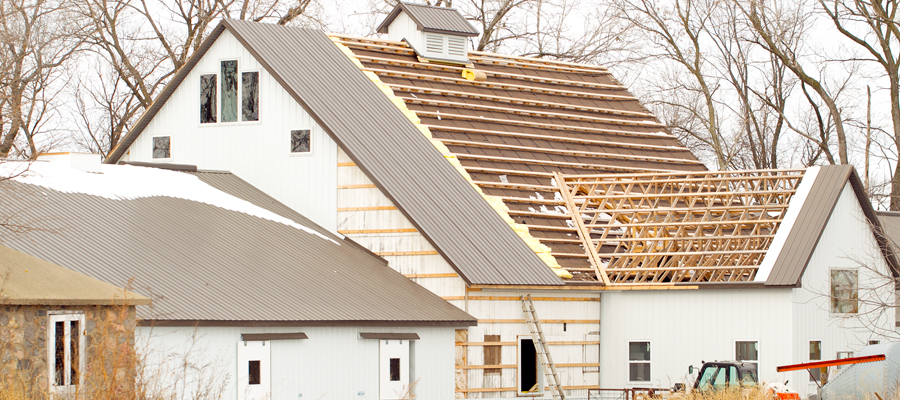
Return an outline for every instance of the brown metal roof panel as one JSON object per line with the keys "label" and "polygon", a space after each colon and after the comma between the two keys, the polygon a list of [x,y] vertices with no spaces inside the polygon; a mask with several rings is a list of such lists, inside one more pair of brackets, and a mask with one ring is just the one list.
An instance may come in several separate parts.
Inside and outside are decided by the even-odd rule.
{"label": "brown metal roof panel", "polygon": [[379,26],[376,30],[379,33],[388,33],[388,27],[399,14],[401,10],[406,12],[417,24],[420,30],[454,34],[462,34],[466,36],[478,36],[479,32],[454,8],[439,7],[403,2],[399,2],[397,5]]}
{"label": "brown metal roof panel", "polygon": [[791,286],[798,285],[808,262],[818,242],[822,232],[834,209],[836,203],[852,171],[852,167],[843,165],[821,167],[816,177],[784,244],[766,281],[766,285],[784,285]]}
{"label": "brown metal roof panel", "polygon": [[[9,181],[0,188],[5,201],[0,206],[0,213],[18,209],[22,218],[39,222],[38,230],[22,235],[4,233],[0,240],[4,245],[114,285],[126,285],[130,280],[134,291],[154,298],[154,309],[141,309],[143,318],[177,320],[268,321],[418,321],[422,323],[456,321],[464,325],[474,323],[473,318],[384,265],[383,260],[346,242],[333,241],[284,224],[194,201],[165,197],[116,200],[79,193],[64,193]],[[246,188],[237,192],[253,192]]]}
{"label": "brown metal roof panel", "polygon": [[[331,41],[327,36],[319,31],[226,19],[225,24],[297,101],[301,103],[320,124],[460,273],[463,278],[472,284],[562,285],[561,281],[515,233],[391,102]],[[282,43],[294,43],[287,52]]]}

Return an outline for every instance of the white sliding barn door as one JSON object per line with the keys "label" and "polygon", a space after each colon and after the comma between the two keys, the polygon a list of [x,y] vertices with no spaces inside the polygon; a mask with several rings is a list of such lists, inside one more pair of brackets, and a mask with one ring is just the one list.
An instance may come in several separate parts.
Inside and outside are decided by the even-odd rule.
{"label": "white sliding barn door", "polygon": [[271,347],[269,341],[238,341],[237,346],[237,400],[256,400],[269,399],[271,395]]}
{"label": "white sliding barn door", "polygon": [[381,400],[388,400],[401,399],[409,387],[409,340],[398,340],[394,339],[388,340],[381,339],[379,351],[379,391]]}

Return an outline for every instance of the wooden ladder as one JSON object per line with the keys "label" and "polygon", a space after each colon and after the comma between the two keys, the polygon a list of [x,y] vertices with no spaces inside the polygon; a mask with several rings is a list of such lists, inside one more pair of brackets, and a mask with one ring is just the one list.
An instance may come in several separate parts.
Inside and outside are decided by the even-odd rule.
{"label": "wooden ladder", "polygon": [[544,374],[553,399],[565,400],[565,396],[560,383],[558,374],[547,347],[542,330],[541,331],[540,321],[537,316],[530,295],[521,296],[522,306],[525,316],[539,360],[542,370]]}

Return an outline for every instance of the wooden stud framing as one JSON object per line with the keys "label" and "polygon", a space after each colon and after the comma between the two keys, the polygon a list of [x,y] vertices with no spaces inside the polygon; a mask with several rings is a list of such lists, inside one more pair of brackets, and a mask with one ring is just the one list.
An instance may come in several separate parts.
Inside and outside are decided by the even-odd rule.
{"label": "wooden stud framing", "polygon": [[499,143],[495,143],[449,139],[436,139],[447,145],[474,146],[484,148],[493,148],[506,150],[525,151],[533,151],[535,152],[557,154],[569,156],[588,157],[593,157],[605,159],[617,159],[635,161],[645,161],[667,163],[703,165],[699,161],[662,157],[631,155],[620,154],[616,153],[558,149],[540,148],[529,146],[512,145]]}
{"label": "wooden stud framing", "polygon": [[716,282],[751,281],[775,236],[803,176],[801,170],[768,170],[764,171],[741,171],[615,175],[557,175],[555,180],[560,187],[578,229],[583,248],[587,249],[591,261],[606,266],[597,273],[600,279],[607,278],[611,284],[649,284],[683,282]]}

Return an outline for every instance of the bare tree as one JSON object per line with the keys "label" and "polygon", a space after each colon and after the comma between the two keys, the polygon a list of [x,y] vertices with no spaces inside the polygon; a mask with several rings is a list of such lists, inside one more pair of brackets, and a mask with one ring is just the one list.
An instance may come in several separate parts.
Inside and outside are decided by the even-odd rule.
{"label": "bare tree", "polygon": [[41,135],[48,129],[44,124],[55,111],[53,100],[61,90],[60,78],[62,74],[62,68],[81,48],[80,36],[88,28],[74,15],[70,2],[55,0],[0,0],[0,45],[6,50],[0,53],[0,130],[0,159],[13,155],[26,158],[35,158],[39,152]]}
{"label": "bare tree", "polygon": [[833,127],[837,137],[839,162],[844,165],[849,163],[847,144],[847,137],[844,127],[844,119],[837,103],[835,94],[824,85],[821,79],[817,79],[809,71],[809,67],[804,64],[803,58],[796,43],[787,42],[783,38],[795,35],[796,30],[804,30],[806,26],[806,21],[809,16],[802,7],[789,8],[786,4],[775,1],[754,0],[745,5],[740,2],[735,2],[744,14],[757,35],[759,45],[776,57],[800,80],[803,85],[812,89],[825,105],[833,122]]}
{"label": "bare tree", "polygon": [[[684,74],[670,75],[674,80],[666,83],[666,94],[652,101],[664,107],[680,109],[684,115],[690,116],[691,125],[670,125],[674,130],[683,132],[712,151],[718,168],[726,169],[732,160],[733,152],[732,143],[723,135],[716,96],[720,82],[709,73],[710,66],[701,38],[705,35],[718,2],[705,0],[675,0],[668,6],[661,6],[654,0],[617,0],[615,3],[621,17],[647,35],[656,57],[674,63],[684,70]],[[698,100],[694,102],[679,101],[678,92],[693,94],[687,97]]]}
{"label": "bare tree", "polygon": [[174,74],[179,71],[197,50],[219,19],[228,18],[258,21],[269,21],[283,25],[302,19],[315,3],[315,0],[300,0],[292,4],[281,0],[180,0],[175,2],[163,0],[84,0],[79,2],[81,13],[90,20],[95,30],[85,37],[93,56],[102,60],[94,69],[100,75],[91,74],[90,85],[80,80],[77,89],[75,115],[80,124],[81,136],[78,141],[82,147],[105,155],[114,148],[139,115],[149,107]]}
{"label": "bare tree", "polygon": [[[900,24],[897,13],[900,1],[891,0],[868,1],[864,0],[818,0],[819,5],[839,32],[871,56],[870,60],[882,68],[889,85],[889,91],[892,132],[896,146],[900,148]],[[890,207],[891,210],[900,210],[900,163],[893,170]]]}

